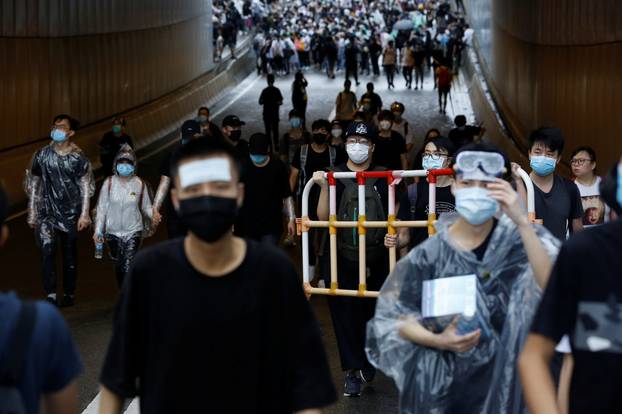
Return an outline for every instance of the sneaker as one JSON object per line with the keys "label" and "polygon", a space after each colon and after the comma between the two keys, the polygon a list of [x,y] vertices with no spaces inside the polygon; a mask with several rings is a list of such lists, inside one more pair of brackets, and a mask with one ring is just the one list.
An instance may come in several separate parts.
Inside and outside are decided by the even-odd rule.
{"label": "sneaker", "polygon": [[374,379],[376,374],[376,370],[375,368],[370,366],[361,370],[360,371],[360,376],[363,382],[367,383],[371,383]]}
{"label": "sneaker", "polygon": [[56,295],[55,294],[51,294],[47,296],[45,300],[55,306],[58,306],[58,301],[57,303]]}
{"label": "sneaker", "polygon": [[358,375],[357,371],[351,370],[346,373],[344,388],[344,392],[343,395],[347,397],[359,397],[361,392],[361,380]]}
{"label": "sneaker", "polygon": [[75,300],[74,295],[70,295],[66,294],[63,296],[62,307],[70,307],[75,305]]}

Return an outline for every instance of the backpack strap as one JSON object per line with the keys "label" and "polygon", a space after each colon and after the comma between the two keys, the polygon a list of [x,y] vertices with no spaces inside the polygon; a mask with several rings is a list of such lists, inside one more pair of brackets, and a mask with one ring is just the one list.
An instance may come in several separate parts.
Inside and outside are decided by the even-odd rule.
{"label": "backpack strap", "polygon": [[328,145],[329,154],[329,158],[330,168],[332,169],[334,166],[336,159],[336,148],[331,145]]}
{"label": "backpack strap", "polygon": [[[418,183],[415,183],[408,185],[407,189],[408,195],[408,199],[411,207],[410,211],[414,212],[415,206],[416,208],[417,199]],[[414,216],[413,212],[412,214],[412,216]]]}
{"label": "backpack strap", "polygon": [[112,181],[112,177],[109,177],[108,180],[108,188],[107,186],[108,197],[110,197],[111,191]]}
{"label": "backpack strap", "polygon": [[4,369],[0,374],[0,384],[16,385],[21,380],[28,350],[36,318],[36,307],[35,302],[29,301],[22,301],[21,306],[15,327],[12,335],[8,342],[8,350],[5,361],[6,365]]}

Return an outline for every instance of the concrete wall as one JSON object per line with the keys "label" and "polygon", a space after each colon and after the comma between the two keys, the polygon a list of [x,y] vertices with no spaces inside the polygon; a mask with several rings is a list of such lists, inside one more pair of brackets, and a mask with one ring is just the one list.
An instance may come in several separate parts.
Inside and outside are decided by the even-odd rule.
{"label": "concrete wall", "polygon": [[476,45],[482,69],[495,102],[507,127],[508,134],[513,137],[518,148],[524,151],[529,132],[541,125],[553,125],[562,128],[567,139],[566,160],[575,146],[592,145],[598,153],[601,173],[618,159],[622,149],[622,140],[617,136],[622,128],[622,117],[619,109],[622,105],[622,73],[619,69],[622,65],[622,2],[615,0],[546,0],[466,0],[469,21],[476,31]]}

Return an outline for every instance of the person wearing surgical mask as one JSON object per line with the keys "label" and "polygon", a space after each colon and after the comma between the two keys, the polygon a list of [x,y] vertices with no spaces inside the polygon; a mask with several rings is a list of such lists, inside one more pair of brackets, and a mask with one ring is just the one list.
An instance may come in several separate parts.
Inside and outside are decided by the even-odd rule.
{"label": "person wearing surgical mask", "polygon": [[[347,397],[357,397],[361,395],[362,382],[371,382],[375,376],[375,370],[364,354],[366,324],[373,313],[375,301],[368,298],[363,301],[358,298],[328,297],[328,302],[338,343],[341,366],[344,376],[343,394]],[[385,171],[384,167],[376,166],[373,159],[376,130],[372,125],[364,123],[352,123],[346,132],[347,163],[335,166],[334,172]],[[337,239],[337,263],[339,275],[339,287],[343,289],[358,289],[359,259],[358,234],[350,229],[338,230]],[[383,247],[384,229],[368,229],[366,233],[366,266],[369,270],[366,282],[368,290],[377,290],[382,286],[389,272],[388,265],[388,251]],[[366,220],[385,220],[388,216],[388,185],[386,179],[368,179],[365,184],[366,202]],[[356,179],[336,180],[335,199],[338,220],[359,220],[358,209],[347,206],[358,206],[358,197]],[[329,187],[323,171],[318,171],[313,174],[313,180],[321,189],[316,211],[318,219],[324,221],[329,219]],[[325,286],[330,286],[330,260],[329,243],[325,243],[325,247],[320,258],[320,264]]]}
{"label": "person wearing surgical mask", "polygon": [[115,117],[112,121],[111,129],[105,134],[99,143],[100,155],[100,160],[103,172],[106,176],[114,173],[113,168],[113,162],[118,152],[122,146],[128,144],[131,148],[135,148],[131,137],[126,132],[126,119],[119,117]]}
{"label": "person wearing surgical mask", "polygon": [[290,128],[281,138],[279,146],[280,157],[283,162],[289,167],[296,153],[302,145],[310,144],[312,138],[310,133],[304,129],[303,123],[303,119],[300,113],[294,109],[289,112],[289,122]]}
{"label": "person wearing surgical mask", "polygon": [[203,106],[199,108],[196,119],[196,122],[198,122],[201,128],[201,134],[207,137],[212,137],[210,138],[218,137],[222,138],[222,133],[219,127],[210,120],[210,112],[208,107]]}
{"label": "person wearing surgical mask", "polygon": [[[408,185],[407,190],[402,196],[400,200],[397,219],[402,221],[427,220],[429,209],[429,180],[420,180],[419,182]],[[423,167],[426,171],[450,168],[452,156],[455,151],[455,147],[449,138],[438,136],[428,142],[424,149],[423,156]],[[411,249],[427,239],[428,233],[426,228],[398,228],[398,233],[394,235],[386,234],[385,243],[386,248],[395,247],[401,252],[403,257]],[[453,176],[438,176],[436,184],[436,212],[437,216],[455,211],[455,199],[451,189],[453,182]]]}
{"label": "person wearing surgical mask", "polygon": [[[235,150],[228,142],[218,139],[192,141],[175,152],[171,164],[171,177],[175,184],[170,196],[180,218],[189,230],[186,236],[155,245],[139,253],[125,281],[114,320],[113,331],[100,378],[101,386],[100,413],[122,413],[125,398],[140,397],[141,412],[168,413],[172,412],[321,413],[321,408],[335,402],[336,395],[318,325],[290,260],[276,249],[256,241],[234,236],[233,227],[246,195],[246,187],[241,181]],[[254,398],[231,398],[235,390],[241,390]],[[186,392],[201,383],[201,392]],[[313,384],[313,393],[307,393],[309,384]],[[182,400],[171,395],[186,395]]]}
{"label": "person wearing surgical mask", "polygon": [[374,162],[378,165],[385,167],[390,170],[404,170],[408,169],[407,152],[407,148],[405,138],[398,132],[392,129],[394,118],[393,112],[387,110],[382,110],[378,116],[378,135],[375,141],[375,145]]}
{"label": "person wearing surgical mask", "polygon": [[[507,157],[492,145],[472,143],[457,152],[454,165],[455,179],[450,188],[454,194],[457,214],[443,214],[435,224],[436,235],[412,249],[396,266],[380,292],[374,318],[368,323],[367,340],[367,355],[378,368],[394,379],[400,393],[401,413],[438,412],[455,412],[497,414],[515,413],[513,407],[522,405],[516,361],[536,308],[541,290],[545,288],[560,242],[545,229],[530,222],[518,194],[504,178],[510,167]],[[442,292],[455,292],[451,295]]]}
{"label": "person wearing surgical mask", "polygon": [[561,240],[565,240],[569,234],[582,230],[583,207],[579,190],[574,182],[555,174],[557,165],[560,161],[564,146],[564,138],[561,131],[557,128],[549,128],[543,127],[531,132],[529,139],[530,146],[529,155],[531,170],[530,176],[535,188],[535,207],[536,217],[542,220],[545,227]]}
{"label": "person wearing surgical mask", "polygon": [[[79,123],[68,115],[63,114],[55,116],[50,133],[50,143],[37,151],[33,158],[30,168],[26,172],[26,189],[29,200],[28,207],[27,223],[35,232],[36,239],[42,255],[42,278],[47,300],[55,305],[70,306],[75,305],[75,294],[77,279],[77,250],[78,232],[85,230],[91,224],[90,213],[90,199],[94,192],[94,182],[91,163],[82,150],[72,141]],[[63,287],[64,293],[62,302],[57,300],[56,247],[60,242],[63,260]]]}
{"label": "person wearing surgical mask", "polygon": [[331,131],[329,139],[329,145],[343,149],[345,149],[344,128],[342,124],[339,120],[333,120],[331,123]]}
{"label": "person wearing surgical mask", "polygon": [[118,287],[121,288],[124,280],[139,249],[144,236],[150,235],[159,223],[158,221],[152,221],[153,215],[152,201],[148,186],[141,178],[136,175],[137,160],[134,152],[128,145],[124,145],[120,150],[114,162],[115,174],[105,179],[102,185],[96,209],[95,226],[93,241],[97,244],[106,242],[109,249],[110,257],[115,265],[115,269]]}
{"label": "person wearing surgical mask", "polygon": [[292,192],[289,181],[287,166],[270,152],[270,140],[264,133],[254,133],[249,140],[249,158],[242,172],[241,180],[245,186],[245,198],[236,219],[235,234],[241,237],[245,237],[276,246],[280,242],[283,231],[283,215],[287,222],[287,235],[292,238],[295,234],[295,213]]}

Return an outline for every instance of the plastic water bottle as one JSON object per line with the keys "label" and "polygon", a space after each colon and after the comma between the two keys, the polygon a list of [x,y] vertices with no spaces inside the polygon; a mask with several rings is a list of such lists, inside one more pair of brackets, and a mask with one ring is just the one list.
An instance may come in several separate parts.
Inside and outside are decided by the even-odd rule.
{"label": "plastic water bottle", "polygon": [[103,257],[104,242],[96,242],[95,245],[95,256],[94,254],[95,259],[102,259]]}

